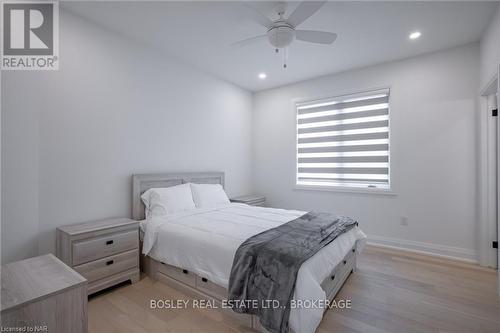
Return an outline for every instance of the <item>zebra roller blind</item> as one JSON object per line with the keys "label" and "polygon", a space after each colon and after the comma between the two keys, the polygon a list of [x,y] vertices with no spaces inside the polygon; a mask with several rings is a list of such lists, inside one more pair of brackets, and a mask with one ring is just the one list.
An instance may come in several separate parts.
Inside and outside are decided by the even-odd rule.
{"label": "zebra roller blind", "polygon": [[343,96],[296,104],[297,114],[297,185],[365,188],[373,188],[390,189],[389,120],[389,89],[357,94]]}

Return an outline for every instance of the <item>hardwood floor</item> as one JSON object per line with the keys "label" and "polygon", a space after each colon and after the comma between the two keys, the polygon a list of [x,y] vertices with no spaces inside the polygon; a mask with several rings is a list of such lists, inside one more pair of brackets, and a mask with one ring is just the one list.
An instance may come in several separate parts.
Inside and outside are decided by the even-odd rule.
{"label": "hardwood floor", "polygon": [[[500,333],[500,301],[496,289],[496,271],[462,263],[375,247],[367,247],[359,257],[357,271],[351,276],[335,299],[351,299],[352,309],[331,309],[326,312],[317,333],[331,332],[390,333],[432,332],[475,333]],[[188,297],[160,282],[154,282],[145,276],[139,283],[116,288],[91,298],[88,306],[89,332],[253,332],[240,326],[236,321],[215,310],[177,309],[162,310],[149,308],[150,299],[188,299]]]}

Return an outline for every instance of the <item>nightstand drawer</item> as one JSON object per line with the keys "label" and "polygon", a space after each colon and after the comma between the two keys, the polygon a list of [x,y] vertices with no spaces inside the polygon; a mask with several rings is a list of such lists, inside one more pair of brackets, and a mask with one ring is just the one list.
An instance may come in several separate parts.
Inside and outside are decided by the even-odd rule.
{"label": "nightstand drawer", "polygon": [[241,203],[253,206],[260,206],[265,207],[266,205],[266,198],[260,195],[244,195],[246,196],[242,196],[231,198],[230,201],[236,203]]}
{"label": "nightstand drawer", "polygon": [[125,251],[138,248],[139,244],[138,231],[137,229],[125,232],[111,234],[101,237],[88,240],[73,242],[72,261],[73,265],[78,265]]}
{"label": "nightstand drawer", "polygon": [[101,259],[77,266],[72,267],[90,282],[92,282],[111,275],[119,273],[138,266],[138,262],[139,258],[138,249],[129,251]]}

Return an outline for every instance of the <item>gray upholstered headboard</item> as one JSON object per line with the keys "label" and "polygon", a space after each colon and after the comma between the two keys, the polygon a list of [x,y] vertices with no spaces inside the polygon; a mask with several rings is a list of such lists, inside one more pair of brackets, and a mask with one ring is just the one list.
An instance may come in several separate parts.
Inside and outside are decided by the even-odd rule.
{"label": "gray upholstered headboard", "polygon": [[172,173],[150,174],[141,174],[133,175],[132,207],[132,217],[136,220],[143,220],[145,217],[145,207],[140,197],[147,190],[151,188],[160,188],[169,187],[185,183],[214,184],[220,184],[224,187],[224,172],[191,172],[189,173]]}

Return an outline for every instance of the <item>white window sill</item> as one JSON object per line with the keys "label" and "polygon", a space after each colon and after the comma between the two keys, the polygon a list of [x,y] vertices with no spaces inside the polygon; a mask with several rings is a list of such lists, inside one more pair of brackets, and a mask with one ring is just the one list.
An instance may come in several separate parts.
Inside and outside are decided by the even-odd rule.
{"label": "white window sill", "polygon": [[389,189],[371,188],[364,188],[342,187],[325,186],[313,185],[295,185],[294,190],[322,191],[336,192],[345,193],[366,194],[379,195],[396,196],[397,194]]}

